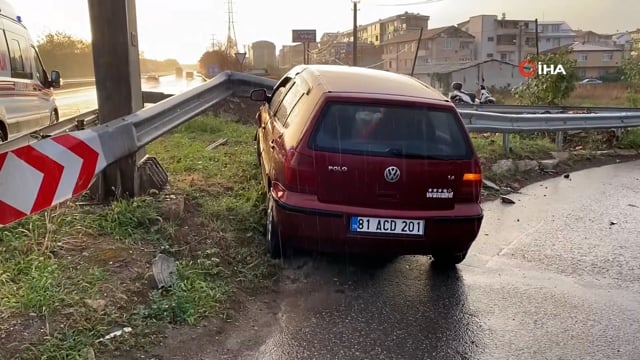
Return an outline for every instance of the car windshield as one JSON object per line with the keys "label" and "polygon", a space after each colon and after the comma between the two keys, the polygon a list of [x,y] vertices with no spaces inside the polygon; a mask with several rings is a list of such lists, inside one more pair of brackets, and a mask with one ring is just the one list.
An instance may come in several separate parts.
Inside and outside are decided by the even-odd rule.
{"label": "car windshield", "polygon": [[318,151],[379,156],[432,159],[468,159],[473,155],[465,134],[465,130],[454,111],[438,109],[421,106],[385,106],[355,103],[329,103],[323,111],[310,142],[310,147]]}

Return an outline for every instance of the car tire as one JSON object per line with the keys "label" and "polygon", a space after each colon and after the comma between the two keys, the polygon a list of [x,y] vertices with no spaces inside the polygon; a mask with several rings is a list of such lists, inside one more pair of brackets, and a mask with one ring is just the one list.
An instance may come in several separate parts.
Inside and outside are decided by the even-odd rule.
{"label": "car tire", "polygon": [[462,263],[465,259],[469,251],[467,251],[460,253],[442,253],[432,254],[433,262],[438,265],[449,266],[454,266]]}
{"label": "car tire", "polygon": [[280,234],[278,225],[275,216],[274,212],[276,204],[271,194],[267,194],[267,210],[266,229],[265,234],[267,246],[267,251],[269,255],[272,259],[277,259],[281,258],[282,254],[282,248]]}
{"label": "car tire", "polygon": [[56,111],[52,111],[50,114],[50,121],[49,125],[52,125],[58,122],[59,120],[58,113]]}

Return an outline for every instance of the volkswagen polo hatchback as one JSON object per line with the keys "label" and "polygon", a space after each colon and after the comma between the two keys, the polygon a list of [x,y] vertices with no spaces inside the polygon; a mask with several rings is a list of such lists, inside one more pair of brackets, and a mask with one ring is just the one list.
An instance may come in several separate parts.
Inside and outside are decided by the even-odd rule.
{"label": "volkswagen polo hatchback", "polygon": [[263,102],[257,117],[257,153],[267,194],[267,210],[266,235],[270,256],[279,257],[284,247],[296,247],[314,251],[364,253],[398,256],[403,255],[432,255],[436,261],[456,264],[463,261],[481,226],[483,214],[479,201],[482,181],[480,164],[461,118],[454,105],[436,90],[409,76],[370,69],[328,65],[303,65],[294,68],[278,82],[271,93],[264,89],[256,89],[250,94],[253,100]]}

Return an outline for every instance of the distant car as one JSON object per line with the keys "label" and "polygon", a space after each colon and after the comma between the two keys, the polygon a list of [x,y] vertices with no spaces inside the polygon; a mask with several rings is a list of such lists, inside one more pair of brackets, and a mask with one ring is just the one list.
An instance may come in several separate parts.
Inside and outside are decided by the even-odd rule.
{"label": "distant car", "polygon": [[194,72],[192,71],[187,71],[185,75],[186,80],[193,80],[195,76]]}
{"label": "distant car", "polygon": [[377,70],[334,65],[299,65],[281,78],[270,96],[264,88],[252,91],[251,100],[263,102],[257,117],[257,155],[267,196],[266,236],[270,255],[276,259],[286,247],[297,247],[315,251],[368,253],[386,256],[417,255],[431,255],[438,263],[457,264],[463,261],[477,236],[483,219],[483,212],[479,202],[482,183],[481,166],[461,117],[452,103],[435,89],[409,76]]}
{"label": "distant car", "polygon": [[160,81],[160,79],[158,75],[154,74],[150,74],[146,76],[145,75],[144,79],[146,82],[153,83],[159,83]]}
{"label": "distant car", "polygon": [[589,78],[587,79],[585,79],[579,82],[581,84],[602,84],[603,82],[601,80]]}

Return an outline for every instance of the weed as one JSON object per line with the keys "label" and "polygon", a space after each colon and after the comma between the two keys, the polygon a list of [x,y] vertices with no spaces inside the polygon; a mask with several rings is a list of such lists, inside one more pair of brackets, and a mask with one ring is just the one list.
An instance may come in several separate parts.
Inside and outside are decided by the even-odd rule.
{"label": "weed", "polygon": [[548,157],[550,152],[555,150],[555,145],[546,138],[519,134],[511,134],[509,138],[509,142],[511,150],[509,154],[505,154],[503,143],[503,136],[500,134],[473,134],[472,139],[475,149],[480,157],[486,159],[495,159],[508,157],[518,159],[538,159]]}
{"label": "weed", "polygon": [[629,149],[633,149],[640,150],[640,128],[632,128],[634,129],[629,129],[624,132],[621,140],[618,147]]}

